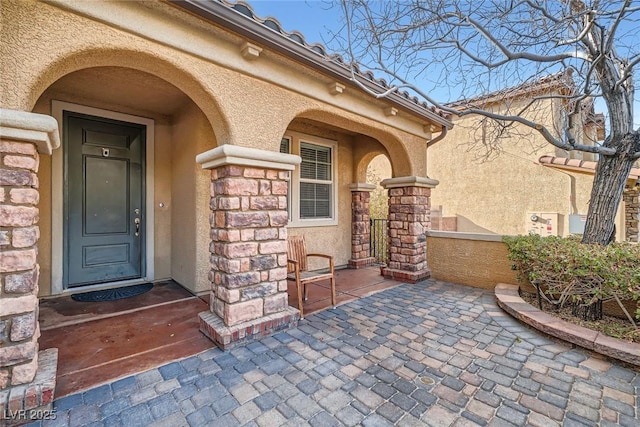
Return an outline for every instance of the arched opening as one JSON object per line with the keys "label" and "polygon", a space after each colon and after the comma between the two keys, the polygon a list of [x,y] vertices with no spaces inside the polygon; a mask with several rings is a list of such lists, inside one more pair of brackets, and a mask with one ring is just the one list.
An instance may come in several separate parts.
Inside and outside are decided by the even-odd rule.
{"label": "arched opening", "polygon": [[[41,217],[41,233],[39,261],[41,267],[40,296],[55,295],[67,290],[81,290],[147,281],[173,279],[193,292],[207,291],[210,266],[207,252],[198,249],[209,245],[209,174],[195,163],[195,155],[218,145],[219,134],[227,135],[225,129],[212,124],[210,119],[191,96],[169,81],[142,70],[119,66],[98,66],[79,69],[62,76],[50,84],[37,99],[32,111],[55,116],[59,123],[63,145],[51,158],[42,158],[40,171]],[[87,202],[90,198],[94,204],[95,218],[100,218],[100,211],[121,211],[123,216],[113,221],[133,233],[131,240],[140,239],[139,269],[130,274],[107,273],[98,280],[81,271],[72,278],[69,274],[71,264],[88,261],[74,258],[88,253],[86,248],[81,252],[70,247],[75,242],[70,231],[75,228],[106,227],[101,231],[119,234],[119,230],[110,230],[107,219],[91,223]],[[136,126],[143,129],[144,141],[137,160],[127,158],[122,164],[140,164],[142,171],[136,183],[130,169],[122,169],[125,179],[107,164],[117,164],[119,145],[108,137],[89,140],[87,129],[99,123],[103,126]],[[122,205],[120,210],[106,207],[107,194],[120,194],[107,184],[109,173],[114,178],[111,182],[129,183],[121,191],[141,193],[139,199],[110,197]],[[118,261],[119,254],[115,249],[99,247],[91,256],[96,264],[109,263],[109,256]],[[70,130],[80,118],[89,127],[78,132],[81,143],[73,142]],[[64,178],[74,167],[83,167],[85,172],[72,182]],[[70,223],[68,211],[80,207],[83,213],[77,223]],[[103,190],[105,196],[92,198],[81,195]],[[79,157],[69,154],[91,147]],[[105,182],[93,187],[87,183]],[[115,243],[114,247],[123,247],[124,243]],[[89,168],[87,159],[96,165]]]}
{"label": "arched opening", "polygon": [[[289,204],[289,222],[288,229],[290,235],[305,235],[310,252],[326,252],[326,248],[331,248],[337,266],[350,265],[353,255],[352,183],[367,183],[367,166],[378,156],[383,156],[379,162],[382,167],[380,179],[392,177],[391,156],[385,145],[377,137],[385,140],[395,154],[400,170],[410,168],[404,147],[398,142],[392,144],[394,137],[378,129],[349,121],[348,119],[323,112],[313,111],[302,114],[292,120],[283,135],[280,151],[303,156],[303,164],[291,173],[288,198]],[[330,176],[305,176],[308,167],[313,167],[314,174],[320,166],[329,168],[322,171],[330,171]],[[318,156],[326,156],[329,164],[317,165],[312,161],[307,164],[305,155]],[[317,192],[326,189],[322,196]],[[384,193],[380,186],[378,193]]]}
{"label": "arched opening", "polygon": [[366,178],[367,183],[376,185],[376,188],[371,192],[370,205],[370,215],[371,219],[386,219],[388,214],[388,196],[387,192],[380,184],[383,179],[393,178],[391,164],[387,156],[383,154],[379,154],[370,161],[367,167]]}
{"label": "arched opening", "polygon": [[370,193],[369,205],[370,225],[370,256],[375,259],[375,262],[383,264],[387,262],[387,243],[388,239],[387,226],[389,207],[389,202],[388,191],[381,186],[381,181],[392,177],[392,171],[391,164],[385,154],[379,154],[370,161],[367,167],[367,183],[376,186]]}
{"label": "arched opening", "polygon": [[349,136],[353,145],[354,161],[356,165],[354,172],[354,180],[361,182],[365,180],[366,167],[363,171],[361,166],[362,158],[369,157],[373,154],[386,154],[392,166],[394,176],[408,176],[416,174],[414,162],[407,150],[407,146],[403,141],[393,134],[380,128],[367,125],[359,121],[317,110],[311,110],[300,114],[292,123],[302,120],[313,123],[317,129],[333,129]]}

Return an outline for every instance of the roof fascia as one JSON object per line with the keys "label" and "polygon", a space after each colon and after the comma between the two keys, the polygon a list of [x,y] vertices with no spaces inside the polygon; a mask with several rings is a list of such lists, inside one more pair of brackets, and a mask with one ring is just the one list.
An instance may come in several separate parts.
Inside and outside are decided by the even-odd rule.
{"label": "roof fascia", "polygon": [[[342,66],[316,53],[294,41],[284,37],[280,34],[252,20],[238,12],[216,1],[188,0],[168,0],[175,6],[190,12],[210,22],[215,23],[231,30],[253,41],[260,43],[277,52],[313,68],[320,70],[341,82],[348,84],[353,87],[358,87],[352,80],[351,72],[347,66]],[[413,115],[448,128],[453,128],[452,122],[436,113],[421,107],[417,104],[395,93],[391,93],[386,98],[387,100]],[[359,78],[358,82],[374,92],[380,92],[388,89],[364,78]]]}

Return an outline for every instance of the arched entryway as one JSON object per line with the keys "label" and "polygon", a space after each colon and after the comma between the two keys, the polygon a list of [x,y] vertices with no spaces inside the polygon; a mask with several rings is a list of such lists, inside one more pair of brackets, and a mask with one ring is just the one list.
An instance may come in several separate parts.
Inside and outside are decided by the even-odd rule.
{"label": "arched entryway", "polygon": [[[58,294],[64,291],[161,280],[172,278],[194,293],[208,290],[209,261],[207,252],[197,248],[208,247],[209,209],[209,176],[194,161],[196,154],[216,146],[217,135],[204,112],[191,97],[166,80],[141,70],[116,66],[87,67],[67,74],[54,81],[38,98],[32,111],[55,116],[60,126],[62,149],[54,151],[51,159],[43,159],[41,175],[41,202],[46,206],[41,211],[40,263],[41,267],[41,294]],[[133,198],[114,197],[122,208],[102,207],[105,212],[121,211],[123,218],[111,218],[111,222],[92,222],[88,214],[100,219],[99,207],[108,197],[83,198],[99,205],[89,206],[74,199],[81,193],[116,190],[111,186],[125,183],[125,178],[117,179],[118,174],[100,166],[100,162],[118,164],[118,141],[99,140],[100,133],[93,132],[104,126],[134,127],[140,129],[143,145],[138,148],[138,160],[126,159],[122,162],[138,169],[137,181],[132,183],[134,169],[122,170],[128,184],[126,190],[139,193],[137,206]],[[70,231],[74,227],[120,226],[127,230],[129,241],[140,241],[137,270],[120,277],[120,268],[98,272],[98,278],[73,271],[72,265],[108,265],[112,260],[117,267],[130,249],[126,240],[107,247],[77,242]],[[84,156],[70,156],[73,147],[68,126],[73,125],[74,120],[83,122],[89,128],[77,131],[82,139],[89,135],[95,140],[87,141],[88,153]],[[72,165],[70,161],[83,162],[88,160],[95,164],[71,182],[64,179]],[[81,177],[91,183],[97,180],[90,174],[96,171],[107,174],[96,181],[111,181],[93,188],[76,181]],[[83,209],[84,219],[75,224],[69,221],[71,209]],[[93,251],[73,249],[75,242],[93,247]],[[114,232],[122,236],[121,229]],[[110,173],[114,179],[107,179]]]}

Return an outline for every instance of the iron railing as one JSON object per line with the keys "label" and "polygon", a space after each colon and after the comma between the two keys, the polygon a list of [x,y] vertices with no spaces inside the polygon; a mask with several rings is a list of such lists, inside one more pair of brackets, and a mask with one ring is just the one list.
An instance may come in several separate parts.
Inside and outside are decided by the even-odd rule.
{"label": "iron railing", "polygon": [[387,259],[387,219],[370,219],[370,256],[374,258],[377,263],[386,263]]}

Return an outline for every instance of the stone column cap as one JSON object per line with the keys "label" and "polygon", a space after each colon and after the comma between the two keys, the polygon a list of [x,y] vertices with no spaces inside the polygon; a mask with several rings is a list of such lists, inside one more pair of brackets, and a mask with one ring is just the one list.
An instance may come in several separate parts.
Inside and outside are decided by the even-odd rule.
{"label": "stone column cap", "polygon": [[58,131],[58,122],[52,117],[47,115],[23,111],[7,109],[0,109],[0,137],[15,140],[27,142],[35,144],[39,153],[51,155],[53,149],[60,147],[60,139]]}
{"label": "stone column cap", "polygon": [[350,184],[349,185],[349,189],[353,192],[371,192],[375,190],[376,186],[375,184],[363,183],[352,183]]}
{"label": "stone column cap", "polygon": [[439,181],[428,177],[412,176],[407,176],[403,177],[398,177],[394,178],[386,179],[381,182],[381,185],[386,189],[404,187],[416,187],[435,188],[439,183]]}
{"label": "stone column cap", "polygon": [[199,154],[196,157],[196,162],[202,165],[202,169],[213,169],[222,166],[231,165],[257,167],[268,169],[283,170],[294,170],[296,165],[301,164],[301,157],[297,155],[276,152],[228,144],[223,145]]}

